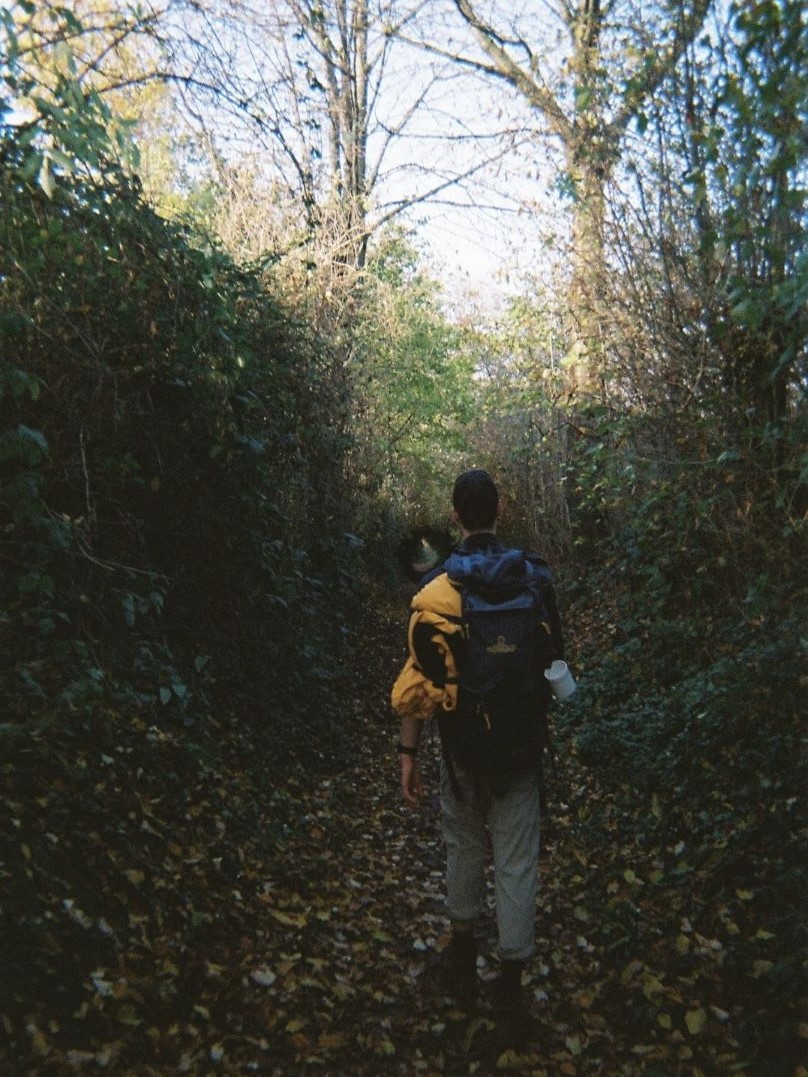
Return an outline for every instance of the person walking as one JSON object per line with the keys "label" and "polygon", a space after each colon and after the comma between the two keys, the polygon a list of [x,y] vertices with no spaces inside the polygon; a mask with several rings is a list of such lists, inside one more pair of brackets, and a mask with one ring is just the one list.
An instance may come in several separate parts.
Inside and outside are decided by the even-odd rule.
{"label": "person walking", "polygon": [[541,753],[551,692],[542,671],[565,653],[562,629],[549,569],[541,557],[506,548],[498,539],[499,493],[489,472],[475,468],[458,476],[452,492],[453,518],[461,530],[462,541],[445,563],[425,576],[413,600],[408,627],[408,658],[392,689],[391,703],[400,720],[400,781],[403,798],[415,810],[424,802],[425,789],[417,755],[425,719],[437,718],[442,746],[440,793],[442,830],[446,848],[446,886],[451,935],[438,970],[444,990],[466,1006],[475,1003],[478,993],[475,925],[483,910],[489,835],[493,854],[500,971],[494,991],[501,1038],[516,1043],[528,1034],[530,1016],[522,984],[524,967],[535,952],[535,915],[538,879]]}

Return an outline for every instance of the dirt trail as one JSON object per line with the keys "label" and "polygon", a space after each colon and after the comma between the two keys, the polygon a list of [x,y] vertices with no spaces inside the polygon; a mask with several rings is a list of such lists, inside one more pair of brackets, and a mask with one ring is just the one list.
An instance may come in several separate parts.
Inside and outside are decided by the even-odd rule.
{"label": "dirt trail", "polygon": [[403,805],[397,787],[396,728],[387,709],[387,693],[402,657],[406,602],[379,615],[379,635],[368,637],[368,652],[359,658],[368,685],[353,720],[357,765],[301,793],[308,826],[294,837],[285,862],[300,866],[283,880],[289,911],[305,909],[306,928],[287,927],[275,963],[286,953],[287,979],[272,985],[284,1058],[267,1071],[278,1077],[311,1072],[339,1075],[481,1074],[507,1070],[542,1077],[621,1074],[630,1077],[702,1077],[749,1071],[737,1054],[729,1014],[721,1008],[720,941],[695,936],[684,911],[671,907],[669,895],[643,883],[654,875],[654,865],[621,835],[621,817],[612,799],[601,795],[565,743],[555,743],[559,761],[551,780],[551,816],[544,827],[538,924],[538,954],[526,977],[538,1024],[536,1043],[519,1055],[497,1049],[488,987],[496,972],[493,906],[480,931],[483,989],[477,1011],[467,1015],[425,989],[423,973],[431,954],[445,945],[446,925],[443,904],[443,858],[436,796],[439,752],[436,739],[427,740],[422,757],[430,800],[418,814]]}
{"label": "dirt trail", "polygon": [[[477,1011],[468,1015],[425,989],[424,966],[445,941],[443,860],[437,800],[439,744],[427,739],[421,755],[430,797],[419,814],[404,806],[398,790],[395,724],[388,709],[389,688],[403,658],[407,597],[378,611],[369,610],[352,700],[346,700],[345,735],[352,744],[352,762],[332,775],[300,774],[276,790],[253,786],[234,745],[232,767],[200,767],[176,741],[145,724],[129,723],[129,744],[96,749],[77,766],[20,779],[29,804],[4,794],[16,817],[9,856],[18,856],[19,907],[28,909],[6,988],[8,1049],[0,1045],[0,1068],[14,1077],[46,1077],[101,1072],[118,1077],[158,1077],[261,1074],[267,1077],[434,1077],[514,1072],[541,1077],[719,1077],[736,1073],[765,1077],[740,1060],[722,993],[726,940],[701,937],[689,923],[687,903],[657,880],[670,866],[634,847],[618,805],[600,792],[562,737],[555,740],[559,762],[550,782],[551,815],[543,829],[537,955],[527,978],[537,1020],[536,1042],[520,1056],[496,1049],[488,986],[496,971],[493,915],[480,926],[482,995]],[[72,773],[81,775],[80,796],[68,782]],[[78,805],[88,821],[77,826]]]}

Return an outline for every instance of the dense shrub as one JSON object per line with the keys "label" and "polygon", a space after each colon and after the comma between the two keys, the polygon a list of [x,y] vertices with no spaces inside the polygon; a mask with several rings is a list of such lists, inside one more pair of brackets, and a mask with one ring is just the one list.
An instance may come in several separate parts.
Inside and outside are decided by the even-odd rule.
{"label": "dense shrub", "polygon": [[356,544],[349,533],[351,504],[338,488],[343,448],[330,432],[329,410],[335,407],[325,351],[278,308],[259,277],[185,231],[158,218],[140,198],[136,186],[110,166],[45,190],[30,177],[30,148],[9,128],[0,147],[0,288],[2,292],[0,491],[4,524],[0,540],[3,561],[0,683],[7,725],[40,724],[82,713],[90,701],[111,697],[190,722],[217,688],[249,707],[251,718],[290,725],[289,702],[297,708],[328,691],[334,651],[346,642],[340,611],[356,577]]}

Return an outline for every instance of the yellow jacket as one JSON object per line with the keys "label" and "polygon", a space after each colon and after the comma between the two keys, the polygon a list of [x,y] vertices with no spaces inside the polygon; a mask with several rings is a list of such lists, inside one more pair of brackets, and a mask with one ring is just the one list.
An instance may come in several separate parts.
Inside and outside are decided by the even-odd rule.
{"label": "yellow jacket", "polygon": [[453,568],[451,580],[446,570],[436,575],[418,591],[413,600],[408,633],[408,658],[392,689],[391,701],[394,711],[402,718],[425,719],[437,714],[456,711],[458,698],[458,659],[465,644],[462,619],[462,583],[452,582],[463,579],[467,586],[476,584],[521,586],[525,581],[540,579],[549,623],[545,623],[554,657],[562,658],[564,651],[562,630],[549,570],[541,557],[504,548],[492,534],[485,533],[468,537],[449,559]]}
{"label": "yellow jacket", "polygon": [[446,573],[442,573],[424,586],[414,597],[408,631],[408,644],[409,656],[392,689],[391,702],[393,709],[399,716],[423,720],[433,716],[437,710],[454,711],[457,703],[457,672],[455,648],[461,633],[461,593],[450,581]]}

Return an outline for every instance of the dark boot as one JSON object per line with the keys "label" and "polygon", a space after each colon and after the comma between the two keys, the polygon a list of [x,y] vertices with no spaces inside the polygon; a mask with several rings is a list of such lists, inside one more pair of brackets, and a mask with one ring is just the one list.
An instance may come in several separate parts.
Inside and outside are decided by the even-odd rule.
{"label": "dark boot", "polygon": [[476,941],[472,931],[453,931],[447,948],[442,955],[441,968],[442,989],[463,1005],[471,1005],[476,1001],[478,990],[477,973],[476,969],[477,953]]}
{"label": "dark boot", "polygon": [[506,961],[502,964],[500,976],[495,985],[495,1005],[497,1029],[497,1037],[503,1048],[524,1046],[531,1038],[533,1031],[533,1019],[522,983],[524,964],[518,961]]}

